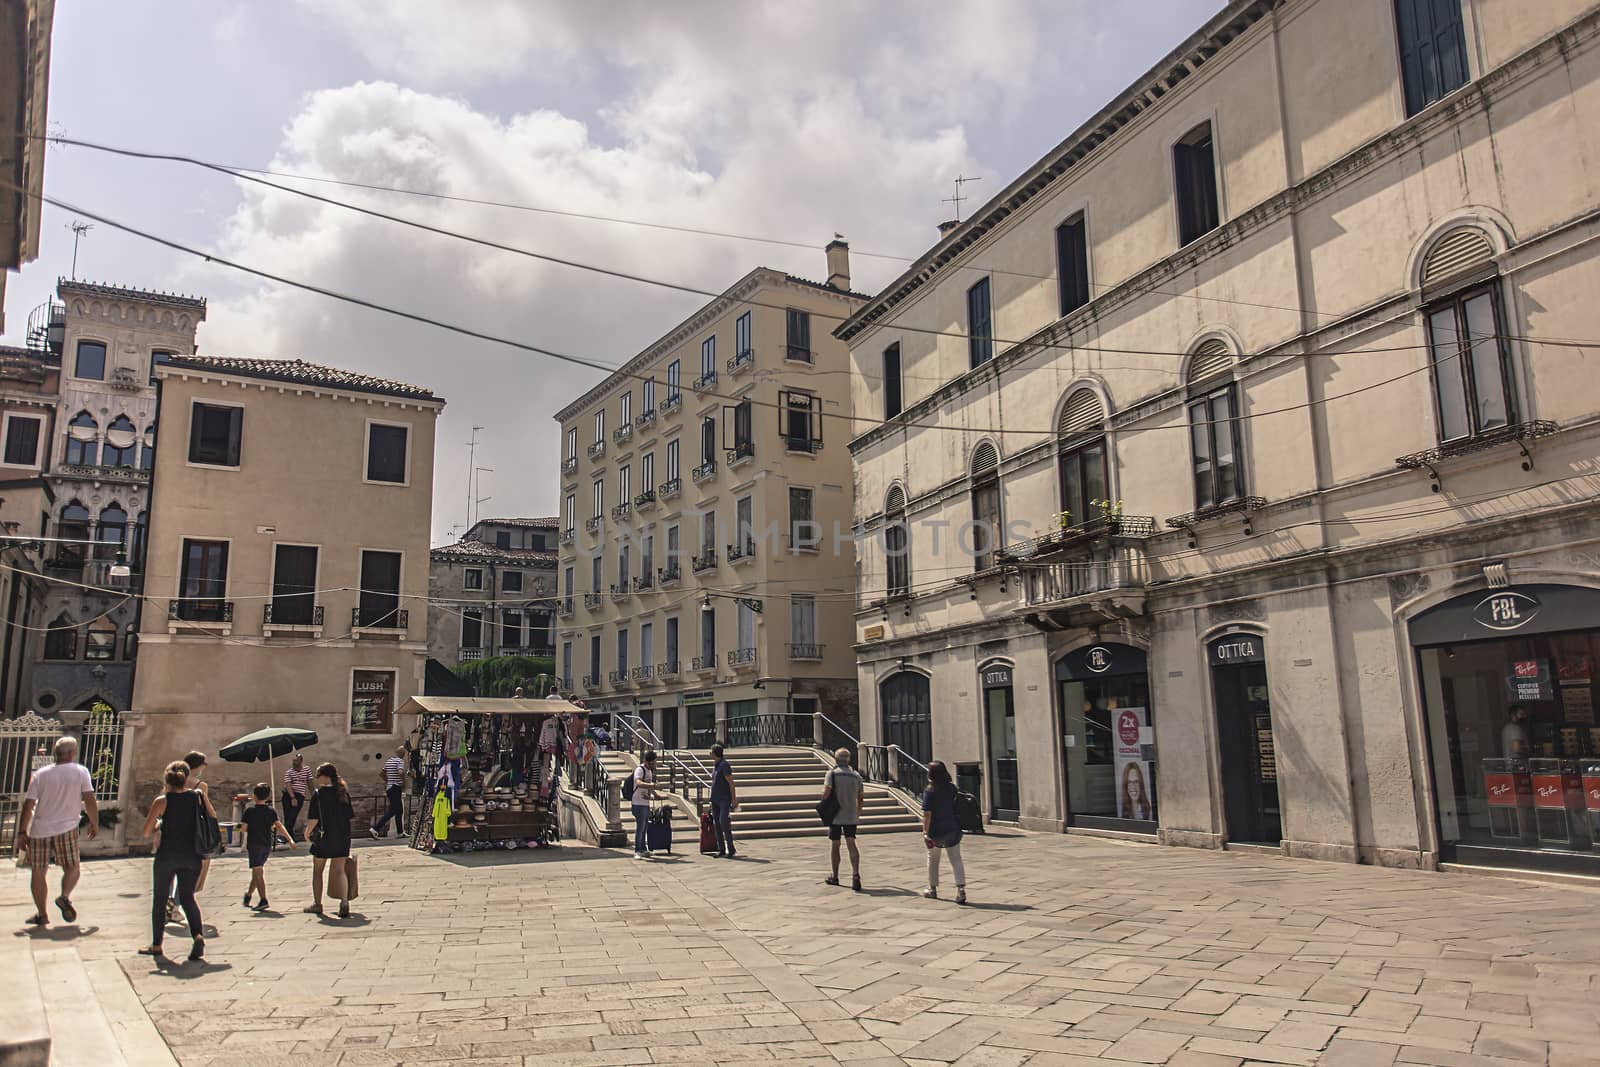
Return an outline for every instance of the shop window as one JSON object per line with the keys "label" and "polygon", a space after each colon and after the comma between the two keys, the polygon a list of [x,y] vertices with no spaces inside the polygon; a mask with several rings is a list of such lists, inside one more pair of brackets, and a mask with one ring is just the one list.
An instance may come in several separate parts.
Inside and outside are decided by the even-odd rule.
{"label": "shop window", "polygon": [[1157,763],[1146,654],[1133,646],[1105,643],[1074,650],[1057,663],[1055,670],[1062,738],[1063,766],[1069,820],[1075,825],[1150,831],[1158,818],[1156,799]]}
{"label": "shop window", "polygon": [[1503,339],[1498,290],[1494,283],[1454,295],[1427,308],[1428,328],[1440,443],[1459,441],[1485,434],[1516,421],[1509,353]]}
{"label": "shop window", "polygon": [[394,718],[397,672],[387,671],[358,670],[353,672],[351,694],[350,733],[389,734],[394,733]]}
{"label": "shop window", "polygon": [[77,413],[68,423],[64,462],[68,465],[93,466],[98,464],[99,444],[98,438],[99,432],[98,423],[88,411],[84,410]]}
{"label": "shop window", "polygon": [[1396,0],[1395,7],[1400,61],[1407,117],[1413,115],[1464,85],[1469,77],[1464,29],[1460,0]]}
{"label": "shop window", "polygon": [[206,466],[236,467],[240,465],[243,408],[238,406],[225,406],[195,402],[192,406],[189,448],[189,462]]}

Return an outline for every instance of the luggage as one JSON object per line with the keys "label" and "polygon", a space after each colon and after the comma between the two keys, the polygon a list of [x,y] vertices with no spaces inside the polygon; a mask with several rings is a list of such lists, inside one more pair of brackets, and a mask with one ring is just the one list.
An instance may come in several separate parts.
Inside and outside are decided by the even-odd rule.
{"label": "luggage", "polygon": [[652,811],[647,822],[646,839],[647,848],[652,852],[661,851],[672,853],[672,833],[671,820],[672,810],[669,806]]}
{"label": "luggage", "polygon": [[699,845],[701,854],[713,854],[717,852],[715,831],[711,812],[703,812],[700,819],[700,841]]}
{"label": "luggage", "polygon": [[985,832],[979,804],[975,796],[969,793],[958,792],[955,801],[955,808],[958,824],[963,832],[981,834]]}

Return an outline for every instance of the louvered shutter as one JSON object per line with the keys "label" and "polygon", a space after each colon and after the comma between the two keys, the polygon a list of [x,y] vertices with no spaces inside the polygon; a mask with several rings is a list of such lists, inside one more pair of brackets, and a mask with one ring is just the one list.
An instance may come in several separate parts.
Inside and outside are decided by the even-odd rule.
{"label": "louvered shutter", "polygon": [[1451,231],[1435,242],[1424,263],[1421,280],[1423,289],[1427,289],[1457,276],[1465,274],[1492,263],[1495,249],[1488,237],[1481,229],[1474,227],[1462,227]]}
{"label": "louvered shutter", "polygon": [[1193,354],[1190,361],[1188,377],[1189,383],[1198,382],[1227,371],[1233,363],[1233,355],[1223,341],[1216,339],[1211,339],[1202,344]]}
{"label": "louvered shutter", "polygon": [[906,498],[903,489],[898,486],[892,487],[887,495],[885,509],[886,513],[891,514],[904,510],[906,502]]}
{"label": "louvered shutter", "polygon": [[1058,423],[1058,434],[1063,440],[1100,427],[1105,418],[1104,408],[1098,396],[1091,389],[1083,388],[1074,392],[1063,406]]}
{"label": "louvered shutter", "polygon": [[980,443],[973,453],[971,468],[972,477],[976,479],[984,475],[996,472],[998,465],[998,454],[993,444],[987,441]]}

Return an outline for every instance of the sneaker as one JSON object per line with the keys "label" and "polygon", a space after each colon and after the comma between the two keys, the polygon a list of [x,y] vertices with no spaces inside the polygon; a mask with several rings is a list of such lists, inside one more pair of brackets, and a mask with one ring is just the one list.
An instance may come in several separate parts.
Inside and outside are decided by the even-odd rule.
{"label": "sneaker", "polygon": [[642,861],[647,858],[645,854],[637,851],[633,853],[632,858],[636,861]]}
{"label": "sneaker", "polygon": [[252,892],[247,891],[243,896],[242,900],[243,906],[249,908],[251,905]]}
{"label": "sneaker", "polygon": [[252,910],[259,912],[267,910],[269,906],[267,899],[263,897],[259,901],[253,908]]}
{"label": "sneaker", "polygon": [[925,899],[938,899],[937,889],[930,887],[922,891],[921,894]]}
{"label": "sneaker", "polygon": [[374,840],[379,840],[380,836],[376,827],[369,827],[369,835]]}
{"label": "sneaker", "polygon": [[179,911],[177,903],[169,898],[166,905],[166,921],[170,923],[179,922]]}

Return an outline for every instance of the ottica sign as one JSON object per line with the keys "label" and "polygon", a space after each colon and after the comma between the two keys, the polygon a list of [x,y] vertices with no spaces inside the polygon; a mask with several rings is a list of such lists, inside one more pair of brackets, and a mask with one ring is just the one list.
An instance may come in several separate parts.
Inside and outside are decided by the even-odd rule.
{"label": "ottica sign", "polygon": [[1531,595],[1515,591],[1501,591],[1485,597],[1473,608],[1472,617],[1480,626],[1497,631],[1511,631],[1519,629],[1531,621],[1540,611],[1542,607],[1540,600]]}
{"label": "ottica sign", "polygon": [[1210,665],[1217,666],[1264,662],[1264,641],[1259,635],[1237,633],[1225,635],[1212,641],[1208,647]]}

